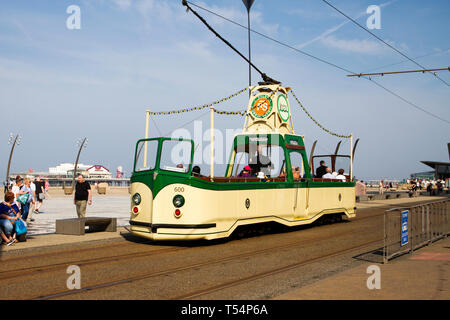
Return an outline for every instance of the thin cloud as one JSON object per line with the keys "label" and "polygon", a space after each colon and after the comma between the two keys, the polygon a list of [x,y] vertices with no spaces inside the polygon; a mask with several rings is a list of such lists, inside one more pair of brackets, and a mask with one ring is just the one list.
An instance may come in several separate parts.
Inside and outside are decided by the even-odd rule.
{"label": "thin cloud", "polygon": [[377,55],[385,51],[384,47],[377,42],[369,40],[349,39],[339,39],[334,36],[328,36],[328,37],[321,39],[321,43],[326,46],[331,48],[338,49],[342,51],[360,53],[368,54]]}
{"label": "thin cloud", "polygon": [[[328,36],[342,28],[343,26],[347,24],[352,21],[347,19],[343,22],[328,29],[322,33],[318,36],[310,40],[295,46],[297,49],[301,49],[317,41],[322,40]],[[380,5],[380,8],[382,8],[390,5],[399,0],[392,0],[394,1],[387,2]],[[360,12],[356,18],[353,19],[356,20],[368,14],[364,11],[365,12]]]}

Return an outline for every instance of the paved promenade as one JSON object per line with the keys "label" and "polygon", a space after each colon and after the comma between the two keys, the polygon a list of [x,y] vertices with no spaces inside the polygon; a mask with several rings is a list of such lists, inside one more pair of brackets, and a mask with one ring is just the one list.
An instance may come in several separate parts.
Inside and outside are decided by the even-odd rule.
{"label": "paved promenade", "polygon": [[[55,232],[55,220],[60,219],[77,218],[76,209],[73,203],[73,195],[64,195],[62,188],[51,188],[49,192],[51,196],[45,199],[41,208],[42,213],[38,214],[32,213],[33,206],[30,210],[28,221],[28,235],[48,234]],[[130,200],[128,192],[128,188],[120,188],[119,187],[109,189],[106,195],[99,195],[96,190],[93,190],[93,202],[91,206],[87,205],[86,217],[112,217],[117,218],[117,226],[122,226],[129,225],[130,211]],[[4,197],[3,190],[0,194],[1,200]],[[31,223],[30,218],[36,219]]]}
{"label": "paved promenade", "polygon": [[[58,197],[45,200],[42,209],[43,213],[31,215],[36,220],[32,222],[28,222],[29,235],[49,233],[55,233],[55,220],[60,219],[77,218],[76,209],[72,197]],[[123,195],[107,196],[109,195],[97,195],[93,197],[93,202],[91,206],[87,205],[86,217],[106,217],[117,218],[117,225],[122,226],[129,225],[130,211],[130,200],[129,196]]]}
{"label": "paved promenade", "polygon": [[[448,237],[416,251],[412,254],[407,254],[394,259],[385,264],[369,262],[306,286],[293,290],[275,298],[281,300],[383,300],[450,300],[450,238]],[[369,289],[367,285],[368,278],[373,275],[373,271],[367,274],[368,267],[373,265],[380,267],[380,289]]]}

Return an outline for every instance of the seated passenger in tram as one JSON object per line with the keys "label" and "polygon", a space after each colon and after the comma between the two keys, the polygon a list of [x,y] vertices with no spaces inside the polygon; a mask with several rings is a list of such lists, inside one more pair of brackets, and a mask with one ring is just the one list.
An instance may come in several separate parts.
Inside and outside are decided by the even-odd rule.
{"label": "seated passenger in tram", "polygon": [[338,174],[335,179],[338,179],[344,181],[342,182],[346,182],[346,177],[344,175],[344,169],[339,169],[338,172]]}
{"label": "seated passenger in tram", "polygon": [[258,172],[263,171],[265,175],[270,175],[270,169],[272,165],[270,157],[264,155],[262,150],[262,146],[258,144],[257,150],[254,154],[250,155],[249,164],[250,167],[254,176],[256,176]]}
{"label": "seated passenger in tram", "polygon": [[252,177],[251,171],[252,171],[249,165],[246,165],[243,170],[239,173],[238,177]]}
{"label": "seated passenger in tram", "polygon": [[332,175],[332,171],[331,168],[327,167],[326,170],[326,174],[325,174],[321,177],[324,179],[332,179],[336,178]]}
{"label": "seated passenger in tram", "polygon": [[301,179],[301,176],[300,167],[296,167],[294,170],[294,168],[292,169],[293,177],[294,181],[296,179]]}
{"label": "seated passenger in tram", "polygon": [[286,177],[286,171],[285,167],[283,167],[282,171],[279,176],[279,177],[283,177],[281,178]]}
{"label": "seated passenger in tram", "polygon": [[325,161],[321,160],[323,161],[320,161],[320,165],[316,170],[316,178],[321,178],[328,172],[326,171],[327,167],[325,165]]}
{"label": "seated passenger in tram", "polygon": [[192,176],[198,177],[202,177],[202,175],[200,173],[201,170],[199,166],[194,166],[192,169]]}
{"label": "seated passenger in tram", "polygon": [[268,178],[263,171],[261,171],[257,173],[257,178],[261,179],[262,182],[264,182],[268,180]]}

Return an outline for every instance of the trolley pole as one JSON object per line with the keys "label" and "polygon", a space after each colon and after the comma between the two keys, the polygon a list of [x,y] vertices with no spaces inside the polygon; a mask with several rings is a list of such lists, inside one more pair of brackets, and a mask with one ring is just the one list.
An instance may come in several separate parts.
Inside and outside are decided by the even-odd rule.
{"label": "trolley pole", "polygon": [[[146,120],[145,135],[145,139],[148,139],[149,127],[149,122],[150,110],[146,110]],[[147,140],[144,144],[144,167],[147,167]]]}
{"label": "trolley pole", "polygon": [[[249,87],[251,86],[251,51],[250,32],[250,9],[255,0],[242,0],[244,4],[247,9],[248,17],[248,52],[249,58],[248,56],[249,64]],[[249,95],[250,97],[251,92],[249,88]]]}
{"label": "trolley pole", "polygon": [[350,181],[353,181],[353,134],[350,134]]}
{"label": "trolley pole", "polygon": [[214,173],[214,109],[212,106],[210,109],[210,137],[211,143],[210,148],[210,177],[211,181],[213,181]]}

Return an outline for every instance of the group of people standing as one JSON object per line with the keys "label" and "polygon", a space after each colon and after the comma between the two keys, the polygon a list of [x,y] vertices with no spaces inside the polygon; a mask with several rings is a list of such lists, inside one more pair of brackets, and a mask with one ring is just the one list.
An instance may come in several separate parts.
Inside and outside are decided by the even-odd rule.
{"label": "group of people standing", "polygon": [[443,190],[446,185],[444,180],[438,179],[433,179],[429,180],[425,179],[407,179],[407,184],[411,186],[411,190],[415,193],[417,193],[419,189],[420,190],[426,189],[430,196],[433,195],[439,195]]}
{"label": "group of people standing", "polygon": [[17,176],[12,186],[5,189],[4,201],[0,205],[0,235],[2,242],[8,245],[13,244],[19,240],[26,241],[26,236],[25,235],[18,239],[15,233],[15,227],[19,220],[26,222],[33,222],[32,214],[29,218],[30,208],[33,207],[32,213],[38,214],[43,202],[48,187],[38,176],[35,181],[29,178],[24,178]]}

